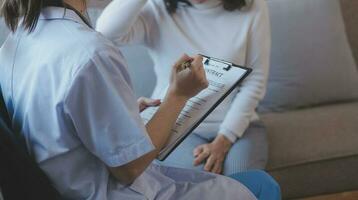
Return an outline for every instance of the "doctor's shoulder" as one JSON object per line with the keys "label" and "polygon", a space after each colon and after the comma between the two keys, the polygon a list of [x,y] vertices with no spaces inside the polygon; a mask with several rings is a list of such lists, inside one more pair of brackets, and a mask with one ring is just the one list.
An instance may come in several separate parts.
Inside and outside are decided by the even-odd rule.
{"label": "doctor's shoulder", "polygon": [[71,45],[70,52],[66,53],[69,60],[75,59],[78,65],[72,70],[77,71],[91,63],[95,66],[101,65],[101,67],[107,67],[106,62],[110,63],[114,61],[117,65],[117,67],[124,67],[126,64],[123,56],[120,52],[118,48],[109,40],[91,28],[81,24],[76,24],[78,25],[68,27],[67,32],[64,37],[68,37]]}
{"label": "doctor's shoulder", "polygon": [[116,51],[120,56],[120,54],[117,47],[115,47],[113,43],[92,28],[84,24],[75,23],[69,22],[67,25],[67,22],[63,21],[61,22],[66,26],[65,31],[66,29],[66,33],[64,35],[64,39],[66,38],[71,41],[70,42],[73,47],[72,51],[79,51],[90,56],[96,53],[104,51]]}

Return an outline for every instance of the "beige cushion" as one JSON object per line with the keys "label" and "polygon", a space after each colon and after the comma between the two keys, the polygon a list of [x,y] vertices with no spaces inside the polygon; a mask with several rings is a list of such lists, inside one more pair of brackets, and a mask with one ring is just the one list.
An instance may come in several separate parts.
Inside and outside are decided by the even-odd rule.
{"label": "beige cushion", "polygon": [[273,113],[262,115],[262,119],[266,125],[269,136],[270,150],[268,168],[273,169],[295,165],[304,163],[324,160],[353,155],[358,155],[358,102],[353,103],[339,104],[306,109],[283,113]]}
{"label": "beige cushion", "polygon": [[343,16],[345,21],[347,32],[347,33],[352,49],[354,55],[356,60],[356,63],[358,63],[358,13],[358,1],[356,0],[341,0],[341,4]]}
{"label": "beige cushion", "polygon": [[275,179],[280,184],[282,193],[283,199],[293,199],[319,195],[323,194],[338,193],[348,191],[358,190],[358,175],[357,171],[358,167],[358,156],[350,156],[337,159],[326,160],[319,162],[311,162],[300,165],[268,171]]}
{"label": "beige cushion", "polygon": [[299,108],[351,100],[358,100],[358,72],[346,34],[344,23],[341,12],[341,8],[338,0],[270,0],[268,3],[270,11],[272,30],[272,37],[271,64],[270,75],[267,88],[267,93],[259,107],[260,112],[283,111]]}

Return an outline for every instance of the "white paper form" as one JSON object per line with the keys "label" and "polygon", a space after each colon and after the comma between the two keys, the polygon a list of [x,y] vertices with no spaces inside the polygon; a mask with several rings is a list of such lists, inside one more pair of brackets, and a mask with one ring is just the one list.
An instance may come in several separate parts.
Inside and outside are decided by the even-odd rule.
{"label": "white paper form", "polygon": [[[250,69],[234,65],[230,63],[216,59],[207,57],[204,57],[203,62],[209,84],[209,86],[197,95],[188,100],[171,131],[171,135],[166,145],[162,150],[158,158],[160,160],[164,160],[186,137],[223,101],[226,96],[230,94],[251,71]],[[141,116],[146,124],[151,119],[158,109],[158,107],[149,107],[141,113]],[[165,89],[158,98],[163,99],[166,93]]]}

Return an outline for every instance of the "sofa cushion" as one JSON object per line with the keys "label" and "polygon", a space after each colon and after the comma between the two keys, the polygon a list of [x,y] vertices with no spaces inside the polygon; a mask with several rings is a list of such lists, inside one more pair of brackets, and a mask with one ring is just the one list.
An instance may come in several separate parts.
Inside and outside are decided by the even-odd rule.
{"label": "sofa cushion", "polygon": [[[313,162],[300,165],[282,168],[269,171],[269,172],[279,184],[281,188],[283,199],[294,199],[315,196],[325,194],[330,194],[358,190],[358,175],[357,171],[358,167],[358,156],[349,156],[336,159],[327,160],[319,162]],[[349,200],[349,198],[345,199]]]}
{"label": "sofa cushion", "polygon": [[358,155],[358,102],[353,103],[341,104],[299,110],[283,113],[273,113],[261,115],[266,126],[269,137],[270,150],[268,168],[270,170],[309,162],[313,162],[354,155]]}
{"label": "sofa cushion", "polygon": [[327,103],[334,102],[358,99],[358,73],[347,38],[341,13],[339,1],[335,0],[268,0],[272,27],[272,42],[271,73],[269,78],[267,95],[262,102],[259,110],[263,112],[268,111],[279,111]]}
{"label": "sofa cushion", "polygon": [[358,10],[358,1],[350,0],[341,0],[341,5],[346,26],[347,33],[352,49],[353,53],[355,57],[356,63],[358,63],[358,25],[357,27],[358,21],[358,14],[357,16]]}
{"label": "sofa cushion", "polygon": [[120,48],[127,61],[128,66],[128,70],[132,80],[134,90],[137,97],[143,96],[147,97],[151,96],[155,86],[156,82],[156,77],[154,71],[154,66],[153,62],[151,58],[147,52],[146,48],[139,46],[129,46],[125,47]]}

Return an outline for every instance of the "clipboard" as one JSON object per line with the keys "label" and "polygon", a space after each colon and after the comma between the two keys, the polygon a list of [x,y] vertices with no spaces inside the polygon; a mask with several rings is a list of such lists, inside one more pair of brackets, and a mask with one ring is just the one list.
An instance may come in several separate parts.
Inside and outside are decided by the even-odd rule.
{"label": "clipboard", "polygon": [[[204,57],[203,61],[204,69],[206,70],[208,81],[209,79],[209,87],[205,89],[200,93],[196,96],[191,99],[196,98],[203,102],[203,107],[206,106],[203,110],[198,110],[195,116],[192,117],[196,119],[192,121],[188,120],[191,123],[183,125],[177,129],[173,127],[172,134],[167,145],[161,150],[157,159],[161,161],[165,160],[173,151],[176,148],[184,141],[186,137],[192,133],[206,118],[229,94],[243,82],[252,71],[252,69],[231,63],[224,60],[211,57],[203,55],[200,55]],[[152,109],[145,114],[146,110],[141,113],[143,119],[147,122],[152,118],[147,116],[153,116],[157,108],[149,108]],[[230,81],[226,80],[231,85],[221,85],[217,82],[210,82],[210,77],[214,78],[212,80],[230,78]],[[216,96],[215,89],[217,85],[210,88],[214,83],[222,86],[222,91],[216,92],[221,96]],[[190,101],[190,99],[183,110],[193,102],[195,102],[194,100]],[[212,97],[205,99],[206,98],[205,93],[212,95]],[[175,126],[176,127],[180,119],[180,115]],[[199,98],[200,95],[205,97],[205,98],[201,97]],[[177,130],[179,133],[173,132]],[[238,74],[238,77],[233,76]],[[164,97],[166,92],[163,92]],[[207,100],[206,103],[202,101]],[[208,90],[213,90],[214,92]]]}

